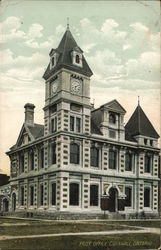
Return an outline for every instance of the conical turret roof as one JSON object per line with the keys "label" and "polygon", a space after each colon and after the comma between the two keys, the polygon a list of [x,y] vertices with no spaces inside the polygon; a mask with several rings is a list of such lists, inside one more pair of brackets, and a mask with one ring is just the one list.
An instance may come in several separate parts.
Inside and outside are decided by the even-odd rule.
{"label": "conical turret roof", "polygon": [[150,137],[158,139],[159,137],[158,133],[156,131],[146,115],[140,105],[138,103],[138,105],[135,110],[131,117],[127,123],[125,127],[126,133],[131,136],[141,135],[143,136]]}

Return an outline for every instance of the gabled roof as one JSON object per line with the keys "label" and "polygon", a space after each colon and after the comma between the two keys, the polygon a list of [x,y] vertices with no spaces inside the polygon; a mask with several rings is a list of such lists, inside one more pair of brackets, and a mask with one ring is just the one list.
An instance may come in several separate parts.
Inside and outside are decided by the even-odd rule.
{"label": "gabled roof", "polygon": [[102,105],[101,107],[105,107],[119,113],[126,113],[126,111],[116,99],[115,99],[111,101]]}
{"label": "gabled roof", "polygon": [[16,143],[15,145],[10,148],[10,150],[15,149],[15,148],[20,146],[22,143],[22,141],[24,133],[27,133],[31,141],[35,140],[43,136],[44,134],[44,126],[39,124],[34,123],[34,126],[30,126],[24,123],[22,127]]}
{"label": "gabled roof", "polygon": [[131,117],[125,126],[126,135],[127,133],[130,136],[142,135],[143,136],[150,137],[158,139],[159,137],[158,133],[156,131],[151,123],[142,109],[140,105],[138,105]]}
{"label": "gabled roof", "polygon": [[65,68],[76,71],[76,72],[81,73],[87,76],[91,76],[93,74],[85,59],[85,58],[82,54],[82,67],[78,66],[72,64],[72,60],[71,53],[73,50],[76,50],[82,53],[84,52],[80,49],[72,35],[69,29],[67,29],[63,36],[63,37],[56,51],[58,54],[58,60],[55,67],[51,69],[50,68],[50,63],[48,66],[43,76],[43,77],[45,80],[49,77],[52,72],[52,74],[54,73],[61,68]]}

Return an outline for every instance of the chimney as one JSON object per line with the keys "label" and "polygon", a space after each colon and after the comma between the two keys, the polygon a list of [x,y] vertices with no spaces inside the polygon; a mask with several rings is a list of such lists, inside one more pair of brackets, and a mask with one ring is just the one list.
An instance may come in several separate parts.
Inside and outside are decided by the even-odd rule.
{"label": "chimney", "polygon": [[26,103],[28,104],[25,104],[24,109],[25,107],[25,124],[30,126],[34,126],[34,111],[35,105],[30,103]]}

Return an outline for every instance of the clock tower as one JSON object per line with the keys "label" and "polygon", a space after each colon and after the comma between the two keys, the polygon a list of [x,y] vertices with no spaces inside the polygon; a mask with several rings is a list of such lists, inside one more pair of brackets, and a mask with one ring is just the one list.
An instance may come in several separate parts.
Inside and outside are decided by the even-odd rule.
{"label": "clock tower", "polygon": [[[90,122],[90,78],[93,73],[88,65],[81,49],[77,44],[71,33],[68,26],[60,43],[56,49],[51,49],[49,56],[50,60],[46,70],[43,76],[46,82],[45,93],[45,105],[44,109],[45,129],[45,135],[60,131],[66,131],[70,132],[71,120],[70,115],[74,113],[75,115],[74,127],[75,127],[73,132],[77,133],[76,126],[81,126],[80,127],[81,134],[82,133],[90,134],[90,123],[89,126],[89,130],[85,129],[85,116],[89,118],[89,124]],[[80,124],[78,125],[78,119],[76,123],[76,118],[80,118]],[[52,120],[56,118],[56,122]]]}

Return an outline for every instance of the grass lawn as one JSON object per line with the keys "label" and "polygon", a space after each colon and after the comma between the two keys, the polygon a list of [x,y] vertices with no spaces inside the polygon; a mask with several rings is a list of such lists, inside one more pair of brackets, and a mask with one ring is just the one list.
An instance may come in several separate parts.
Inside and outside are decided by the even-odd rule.
{"label": "grass lawn", "polygon": [[142,220],[138,221],[124,221],[118,222],[120,225],[123,224],[125,225],[136,226],[155,228],[161,228],[161,224],[160,220],[150,220],[152,221],[148,220]]}
{"label": "grass lawn", "polygon": [[29,235],[58,233],[77,232],[81,232],[100,231],[119,230],[123,230],[127,229],[132,230],[137,230],[136,226],[132,228],[127,226],[126,227],[118,223],[107,222],[103,223],[98,221],[96,222],[78,222],[72,221],[74,222],[68,221],[70,222],[56,221],[45,221],[23,220],[2,219],[0,223],[0,235],[10,235],[14,236],[19,235]]}
{"label": "grass lawn", "polygon": [[136,234],[130,235],[125,235],[93,236],[71,236],[55,237],[51,237],[32,239],[26,239],[10,240],[0,241],[0,246],[1,250],[7,250],[5,249],[12,250],[40,250],[78,250],[117,250],[146,249],[144,250],[153,249],[157,249],[159,246],[159,236],[152,234]]}
{"label": "grass lawn", "polygon": [[[155,234],[147,233],[143,233],[139,234],[137,230],[137,226],[142,226],[156,228],[160,227],[160,220],[134,221],[93,221],[56,221],[52,220],[50,221],[46,221],[22,219],[8,219],[0,216],[0,235],[10,235],[14,236],[23,235],[33,235],[57,233],[76,232],[104,231],[115,230],[126,230],[124,229],[136,230],[136,234],[126,234],[122,233],[121,235],[93,236],[64,236],[52,237],[20,239],[16,239],[4,240],[0,241],[0,250],[22,250],[39,250],[83,250],[118,250],[141,249],[158,249],[160,242],[159,235]],[[132,226],[134,227],[127,227]]]}

